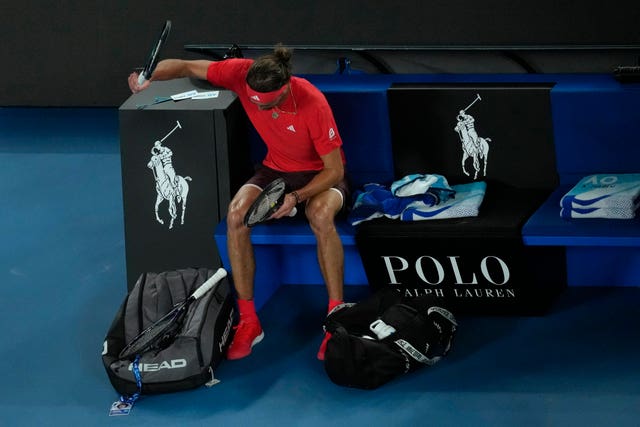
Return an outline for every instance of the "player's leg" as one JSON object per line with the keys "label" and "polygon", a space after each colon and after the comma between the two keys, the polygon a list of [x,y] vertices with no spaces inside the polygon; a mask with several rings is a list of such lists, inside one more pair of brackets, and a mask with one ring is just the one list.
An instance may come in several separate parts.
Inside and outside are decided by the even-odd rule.
{"label": "player's leg", "polygon": [[250,239],[250,228],[244,226],[243,221],[246,211],[261,191],[260,187],[250,184],[241,187],[230,203],[227,216],[227,247],[237,299],[239,315],[239,322],[235,327],[235,332],[233,340],[227,352],[227,358],[232,360],[242,358],[249,355],[253,346],[261,341],[264,335],[261,325],[256,313],[253,298],[254,291],[255,259],[252,245]]}
{"label": "player's leg", "polygon": [[[344,249],[339,235],[335,226],[335,217],[341,210],[344,202],[342,193],[335,189],[331,189],[313,197],[307,205],[305,212],[317,241],[317,254],[319,266],[327,289],[328,299],[328,312],[344,300]],[[317,355],[319,360],[324,360],[324,355],[330,334],[326,333],[324,337]]]}

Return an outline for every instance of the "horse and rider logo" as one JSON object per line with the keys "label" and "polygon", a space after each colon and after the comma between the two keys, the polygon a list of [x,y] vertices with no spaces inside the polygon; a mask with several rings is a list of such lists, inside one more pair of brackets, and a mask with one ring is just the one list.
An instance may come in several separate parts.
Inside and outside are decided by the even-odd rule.
{"label": "horse and rider logo", "polygon": [[168,203],[168,210],[170,217],[169,229],[173,228],[174,222],[177,218],[178,205],[181,204],[181,211],[180,224],[183,225],[185,217],[187,198],[189,191],[189,186],[188,181],[192,181],[192,177],[176,175],[172,162],[173,152],[169,147],[163,145],[163,142],[174,132],[178,129],[183,129],[178,120],[175,127],[166,135],[161,139],[156,141],[151,149],[151,158],[146,167],[152,170],[155,181],[155,187],[157,195],[155,205],[155,219],[161,224],[165,224],[159,215],[159,208],[162,202],[166,200]]}
{"label": "horse and rider logo", "polygon": [[485,138],[478,136],[475,127],[475,118],[467,113],[468,109],[481,99],[478,93],[475,99],[465,109],[461,110],[457,116],[457,123],[454,129],[457,132],[461,142],[462,152],[461,166],[464,174],[470,176],[469,172],[466,169],[466,162],[471,157],[474,170],[474,180],[477,179],[480,170],[485,177],[486,175],[488,160],[490,138]]}

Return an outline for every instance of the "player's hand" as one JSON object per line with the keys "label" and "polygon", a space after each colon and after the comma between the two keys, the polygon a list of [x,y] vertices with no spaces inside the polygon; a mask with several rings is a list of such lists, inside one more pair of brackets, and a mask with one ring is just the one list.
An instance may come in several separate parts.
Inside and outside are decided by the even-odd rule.
{"label": "player's hand", "polygon": [[281,218],[287,216],[293,216],[297,213],[296,206],[297,201],[294,195],[290,193],[286,194],[282,205],[280,207],[269,219],[276,219]]}
{"label": "player's hand", "polygon": [[152,83],[148,80],[145,80],[143,84],[141,85],[138,84],[139,73],[135,72],[133,72],[129,75],[128,79],[128,83],[129,87],[132,92],[133,93],[137,93],[147,88]]}

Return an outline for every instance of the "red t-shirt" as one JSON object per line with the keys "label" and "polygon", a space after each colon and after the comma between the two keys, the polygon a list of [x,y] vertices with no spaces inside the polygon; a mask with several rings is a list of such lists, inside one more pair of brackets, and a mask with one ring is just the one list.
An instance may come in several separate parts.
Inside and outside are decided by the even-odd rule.
{"label": "red t-shirt", "polygon": [[342,143],[332,111],[324,95],[306,79],[293,76],[290,81],[291,92],[285,101],[276,108],[261,111],[257,105],[251,102],[246,90],[246,75],[253,60],[233,58],[211,63],[208,69],[207,79],[211,84],[229,89],[237,94],[251,122],[267,147],[267,153],[263,165],[283,172],[322,170],[324,165],[320,156],[339,148],[344,164],[345,160]]}

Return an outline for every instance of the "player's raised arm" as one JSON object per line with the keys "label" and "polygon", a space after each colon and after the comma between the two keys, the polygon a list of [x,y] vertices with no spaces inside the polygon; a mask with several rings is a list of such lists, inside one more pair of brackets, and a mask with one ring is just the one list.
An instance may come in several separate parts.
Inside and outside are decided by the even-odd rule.
{"label": "player's raised arm", "polygon": [[128,83],[130,88],[133,93],[139,92],[147,88],[154,81],[160,81],[186,77],[206,80],[207,71],[211,61],[205,60],[193,60],[171,59],[164,59],[158,63],[150,80],[145,81],[143,84],[139,84],[137,72],[131,73],[128,79]]}

